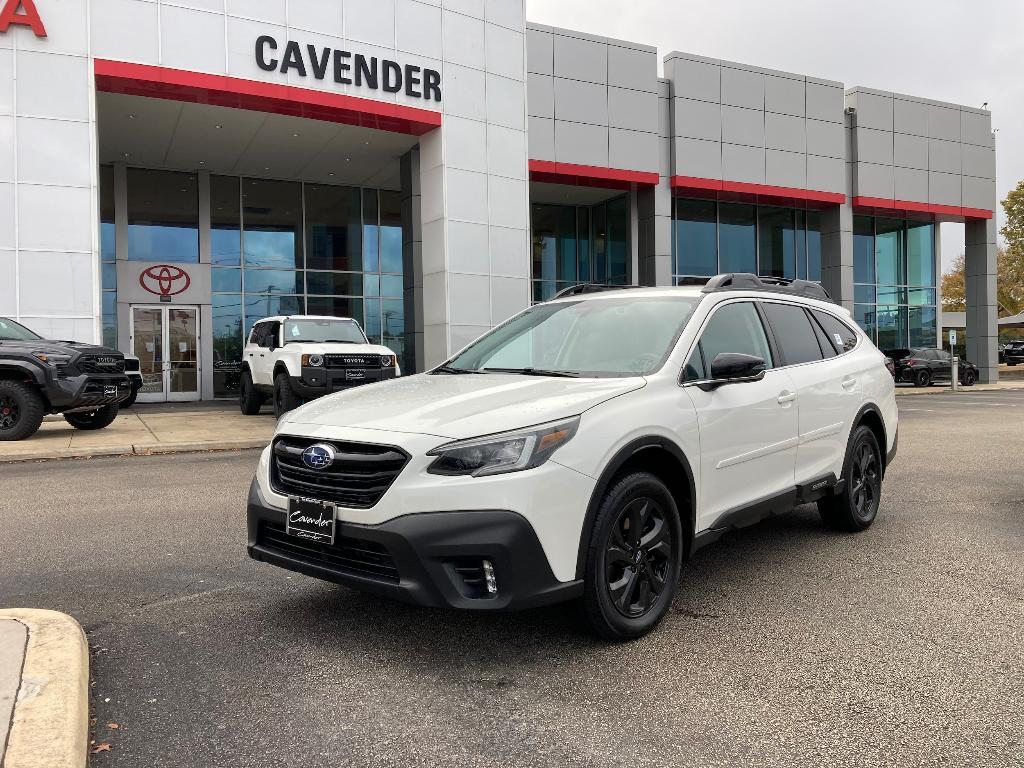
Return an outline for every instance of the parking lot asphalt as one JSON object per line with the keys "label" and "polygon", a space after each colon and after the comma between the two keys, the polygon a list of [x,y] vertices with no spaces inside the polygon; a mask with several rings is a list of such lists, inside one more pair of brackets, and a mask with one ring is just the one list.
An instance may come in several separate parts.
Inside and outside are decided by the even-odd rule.
{"label": "parking lot asphalt", "polygon": [[3,512],[0,533],[0,606],[29,606],[68,611],[85,626],[92,650],[95,739],[112,747],[92,757],[92,766],[630,766],[680,765],[1020,766],[1024,752],[1024,463],[1024,391],[903,398],[898,459],[886,478],[880,517],[861,535],[826,533],[810,505],[727,537],[697,554],[687,567],[671,614],[656,632],[634,643],[608,646],[587,635],[567,606],[493,617],[424,609],[381,600],[245,559],[244,495],[256,460],[256,452],[119,458],[0,466]]}

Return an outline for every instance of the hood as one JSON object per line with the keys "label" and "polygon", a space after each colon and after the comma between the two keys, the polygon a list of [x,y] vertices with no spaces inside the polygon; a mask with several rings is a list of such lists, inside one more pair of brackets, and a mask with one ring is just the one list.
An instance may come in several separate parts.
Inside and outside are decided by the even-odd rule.
{"label": "hood", "polygon": [[590,379],[554,378],[495,373],[491,374],[439,375],[421,374],[358,387],[321,398],[305,405],[287,415],[282,430],[293,424],[311,424],[324,426],[359,428],[432,435],[454,439],[461,439],[511,430],[573,416],[621,394],[642,388],[647,383],[642,377]]}
{"label": "hood", "polygon": [[[343,354],[356,355],[363,354],[386,355],[394,356],[395,352],[385,346],[370,344],[346,343],[314,343],[304,342],[300,344],[294,344],[290,346],[300,346],[303,354]],[[283,349],[287,350],[290,345],[286,344]]]}
{"label": "hood", "polygon": [[30,353],[34,352],[72,354],[78,353],[83,354],[111,356],[122,357],[122,353],[116,350],[101,346],[71,341],[38,339],[24,341],[0,340],[0,348],[11,351],[16,350]]}

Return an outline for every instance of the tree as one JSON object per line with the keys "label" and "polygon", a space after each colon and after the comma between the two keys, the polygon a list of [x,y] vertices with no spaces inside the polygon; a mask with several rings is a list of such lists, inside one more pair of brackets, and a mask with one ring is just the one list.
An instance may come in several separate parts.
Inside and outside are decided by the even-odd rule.
{"label": "tree", "polygon": [[955,260],[950,270],[942,275],[941,286],[942,309],[946,312],[961,312],[966,310],[965,259],[965,254],[961,253]]}

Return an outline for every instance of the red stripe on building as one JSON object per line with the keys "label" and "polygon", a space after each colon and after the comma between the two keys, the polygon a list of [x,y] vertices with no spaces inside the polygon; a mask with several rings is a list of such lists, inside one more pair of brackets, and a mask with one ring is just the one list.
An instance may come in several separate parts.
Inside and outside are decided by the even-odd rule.
{"label": "red stripe on building", "polygon": [[862,196],[857,196],[852,199],[855,208],[875,213],[887,214],[925,214],[937,220],[946,221],[962,221],[966,219],[993,219],[993,211],[984,209],[928,203]]}
{"label": "red stripe on building", "polygon": [[652,186],[658,184],[659,173],[564,163],[540,160],[529,160],[530,179],[533,181],[581,186],[591,186],[627,189],[633,184]]}
{"label": "red stripe on building", "polygon": [[418,136],[433,130],[443,123],[439,112],[381,101],[285,85],[264,83],[245,79],[152,66],[97,59],[94,64],[97,89],[101,91],[273,113],[370,128]]}
{"label": "red stripe on building", "polygon": [[733,199],[786,204],[803,203],[818,206],[831,206],[846,203],[846,194],[779,186],[684,176],[671,177],[671,186],[674,193],[681,194],[694,194],[701,197],[711,197],[715,199]]}

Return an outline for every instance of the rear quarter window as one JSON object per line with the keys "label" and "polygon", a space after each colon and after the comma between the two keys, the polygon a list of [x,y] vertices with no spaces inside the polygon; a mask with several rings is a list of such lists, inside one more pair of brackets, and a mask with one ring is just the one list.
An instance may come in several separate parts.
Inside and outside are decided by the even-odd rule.
{"label": "rear quarter window", "polygon": [[817,361],[831,355],[832,349],[825,350],[829,354],[824,354],[820,345],[811,320],[802,306],[772,302],[763,302],[762,306],[774,333],[775,340],[780,349],[784,365],[793,365]]}
{"label": "rear quarter window", "polygon": [[852,350],[857,345],[857,334],[851,327],[831,314],[820,310],[812,309],[811,312],[816,321],[820,324],[829,339],[840,353]]}

